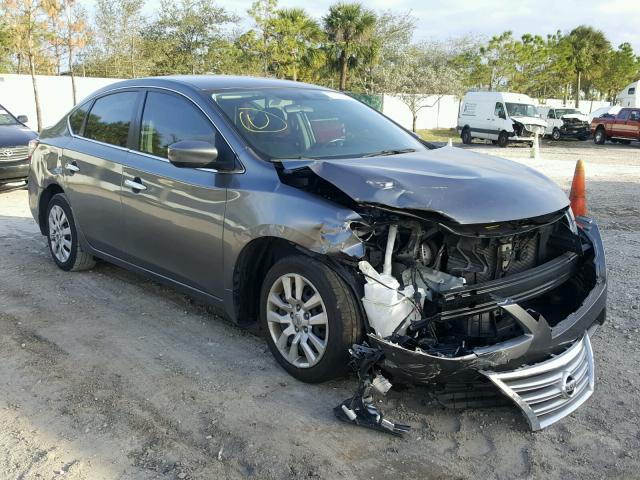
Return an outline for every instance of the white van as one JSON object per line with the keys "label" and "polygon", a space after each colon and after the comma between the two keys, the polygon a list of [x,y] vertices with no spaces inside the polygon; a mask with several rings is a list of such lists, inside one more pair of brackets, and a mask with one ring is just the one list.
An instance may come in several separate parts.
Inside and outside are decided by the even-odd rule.
{"label": "white van", "polygon": [[617,95],[616,102],[619,106],[625,107],[640,108],[640,79],[628,85]]}
{"label": "white van", "polygon": [[503,92],[466,92],[459,114],[457,128],[460,133],[463,143],[468,144],[475,138],[486,139],[490,140],[502,147],[506,147],[511,142],[526,142],[533,144],[535,134],[543,136],[548,123],[540,118],[533,100],[528,96],[523,94]]}

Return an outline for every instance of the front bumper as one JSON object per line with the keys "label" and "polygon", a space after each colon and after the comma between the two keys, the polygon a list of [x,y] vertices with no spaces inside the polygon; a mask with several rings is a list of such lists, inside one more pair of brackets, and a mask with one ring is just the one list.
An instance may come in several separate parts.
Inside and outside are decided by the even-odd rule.
{"label": "front bumper", "polygon": [[493,345],[474,349],[471,353],[457,357],[436,356],[425,352],[406,349],[388,340],[369,334],[369,342],[383,351],[385,355],[382,367],[395,380],[407,383],[423,384],[472,382],[485,377],[485,372],[505,372],[546,361],[552,356],[561,354],[582,338],[589,329],[604,322],[606,314],[607,283],[604,251],[600,234],[596,222],[582,216],[577,220],[583,225],[582,233],[590,242],[594,251],[591,260],[596,283],[576,310],[551,327],[541,315],[537,320],[517,303],[550,290],[563,280],[555,277],[561,271],[565,275],[572,275],[572,261],[569,255],[551,270],[548,264],[541,266],[534,278],[527,279],[527,275],[513,276],[515,282],[495,282],[485,291],[474,291],[474,300],[466,303],[464,298],[451,299],[458,302],[452,309],[455,314],[476,313],[499,307],[511,314],[520,324],[524,332],[521,336]]}
{"label": "front bumper", "polygon": [[0,183],[9,183],[9,182],[26,180],[29,173],[30,163],[28,158],[9,162],[0,161]]}
{"label": "front bumper", "polygon": [[509,141],[512,142],[533,142],[535,138],[534,135],[528,136],[518,136],[517,134],[513,134],[513,136],[509,136]]}
{"label": "front bumper", "polygon": [[589,137],[589,126],[570,126],[564,125],[559,129],[561,137],[568,138],[583,138],[585,139]]}

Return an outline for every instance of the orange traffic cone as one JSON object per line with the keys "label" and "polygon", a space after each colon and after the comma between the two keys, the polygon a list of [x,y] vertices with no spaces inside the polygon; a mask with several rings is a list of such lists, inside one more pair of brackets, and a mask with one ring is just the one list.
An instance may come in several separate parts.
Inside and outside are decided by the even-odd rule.
{"label": "orange traffic cone", "polygon": [[571,206],[574,216],[587,216],[586,186],[585,183],[585,174],[584,165],[582,160],[578,160],[576,164],[573,180],[569,197]]}

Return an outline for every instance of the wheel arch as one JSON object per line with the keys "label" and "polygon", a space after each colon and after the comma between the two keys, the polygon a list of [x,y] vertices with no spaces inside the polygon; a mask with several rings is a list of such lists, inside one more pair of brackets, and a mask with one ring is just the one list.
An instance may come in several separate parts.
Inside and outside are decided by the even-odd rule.
{"label": "wheel arch", "polygon": [[265,236],[253,240],[243,247],[235,263],[233,274],[233,306],[235,319],[237,323],[244,325],[257,323],[260,313],[260,291],[265,277],[270,268],[281,259],[293,255],[305,255],[327,264],[346,284],[354,296],[361,320],[366,318],[360,298],[364,295],[363,283],[358,277],[353,268],[349,268],[345,263],[349,257],[345,254],[327,255],[319,254],[291,241],[279,237]]}
{"label": "wheel arch", "polygon": [[52,183],[43,190],[38,201],[38,223],[40,230],[43,235],[47,235],[47,228],[46,213],[47,207],[52,197],[57,194],[64,193],[64,191],[60,185],[56,183]]}

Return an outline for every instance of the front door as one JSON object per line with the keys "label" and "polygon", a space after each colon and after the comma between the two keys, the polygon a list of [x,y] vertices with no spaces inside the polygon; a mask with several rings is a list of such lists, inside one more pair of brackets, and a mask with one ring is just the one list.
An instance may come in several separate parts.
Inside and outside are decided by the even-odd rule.
{"label": "front door", "polygon": [[489,124],[489,133],[486,138],[493,140],[497,140],[501,131],[506,130],[507,132],[511,131],[514,127],[505,125],[509,122],[506,121],[507,117],[505,108],[504,103],[500,102],[496,102],[494,108]]}
{"label": "front door", "polygon": [[128,156],[128,140],[129,132],[135,113],[140,92],[136,91],[123,91],[106,95],[78,108],[71,116],[70,123],[74,136],[71,142],[65,146],[62,155],[62,164],[65,181],[65,189],[77,224],[90,246],[99,251],[118,256],[122,254],[124,248],[121,203],[122,168]]}
{"label": "front door", "polygon": [[626,130],[626,122],[628,121],[631,110],[629,109],[622,109],[616,117],[616,121],[611,124],[611,131],[610,136],[616,138],[624,138]]}
{"label": "front door", "polygon": [[216,145],[221,155],[232,154],[211,122],[194,103],[178,94],[149,90],[144,101],[138,137],[134,142],[136,149],[131,151],[123,171],[123,209],[125,224],[128,261],[153,272],[219,298],[223,292],[223,274],[222,239],[227,190],[226,183],[228,176],[208,169],[178,168],[167,160],[167,146],[182,140],[204,140]]}
{"label": "front door", "polygon": [[624,137],[629,139],[633,139],[640,140],[640,110],[632,110],[629,115],[624,127]]}

